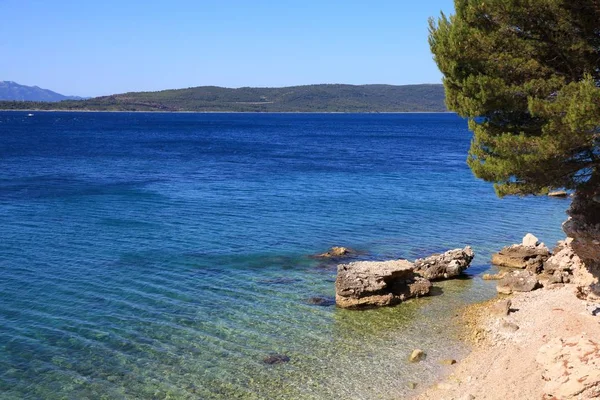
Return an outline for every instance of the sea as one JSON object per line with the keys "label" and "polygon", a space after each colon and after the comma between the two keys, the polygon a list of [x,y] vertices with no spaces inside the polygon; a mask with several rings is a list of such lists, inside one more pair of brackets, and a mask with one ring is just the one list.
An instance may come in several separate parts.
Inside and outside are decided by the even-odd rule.
{"label": "sea", "polygon": [[[495,270],[489,263],[491,253],[531,232],[550,246],[563,237],[561,227],[570,200],[544,197],[496,198],[492,184],[476,179],[465,163],[471,139],[465,120],[452,113],[424,114],[97,113],[35,112],[0,112],[0,399],[397,399],[412,396],[455,367],[441,365],[439,360],[463,358],[470,348],[458,339],[460,327],[456,317],[465,305],[495,297],[495,283],[481,280],[482,273]],[[436,283],[431,296],[387,308],[358,311],[337,309],[333,303],[336,262],[311,257],[333,246],[351,247],[359,260],[413,259],[467,245],[472,246],[477,256],[463,278]],[[424,361],[413,365],[406,360],[415,347],[428,353]],[[285,362],[270,364],[264,361],[272,355]]]}

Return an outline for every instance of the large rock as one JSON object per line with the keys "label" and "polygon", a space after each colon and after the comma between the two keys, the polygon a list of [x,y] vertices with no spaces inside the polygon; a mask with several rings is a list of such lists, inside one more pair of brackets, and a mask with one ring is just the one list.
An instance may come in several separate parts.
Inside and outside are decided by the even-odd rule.
{"label": "large rock", "polygon": [[555,338],[540,348],[536,360],[543,368],[542,376],[545,382],[544,388],[545,398],[560,399],[600,399],[600,342],[596,339],[588,338],[584,334],[567,339]]}
{"label": "large rock", "polygon": [[581,260],[584,264],[586,269],[591,275],[591,281],[589,285],[586,285],[587,293],[590,297],[596,298],[600,297],[600,284],[597,283],[600,278],[600,190],[596,189],[597,192],[592,191],[585,193],[578,193],[574,198],[568,213],[570,217],[563,225],[563,229],[569,238],[573,239],[571,245],[574,252]]}
{"label": "large rock", "polygon": [[497,289],[498,292],[504,294],[510,294],[514,292],[529,292],[537,288],[539,284],[536,275],[530,271],[526,270],[522,271],[513,271],[505,276],[498,282]]}
{"label": "large rock", "polygon": [[386,306],[395,305],[409,298],[421,296],[428,294],[431,288],[431,282],[415,275],[413,264],[406,260],[394,260],[381,262],[369,261],[362,261],[338,265],[337,276],[335,285],[336,289],[336,304],[343,308],[352,308]]}
{"label": "large rock", "polygon": [[447,279],[460,275],[464,270],[468,268],[474,257],[474,252],[470,246],[467,246],[463,249],[458,249],[450,250],[442,254],[437,254],[424,258],[415,260],[414,264],[416,273],[429,280]]}
{"label": "large rock", "polygon": [[[536,237],[528,234],[523,240],[523,242],[528,245],[521,244],[517,244],[505,247],[498,252],[492,255],[492,263],[498,266],[502,267],[523,269],[527,269],[533,272],[539,272],[542,270],[544,263],[550,256],[549,248],[542,244],[538,244]],[[534,242],[538,245],[531,246]]]}

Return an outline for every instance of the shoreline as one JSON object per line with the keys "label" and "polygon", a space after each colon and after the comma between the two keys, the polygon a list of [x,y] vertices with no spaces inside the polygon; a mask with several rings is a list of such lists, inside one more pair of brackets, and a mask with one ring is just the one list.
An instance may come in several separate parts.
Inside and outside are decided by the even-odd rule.
{"label": "shoreline", "polygon": [[[566,362],[578,352],[572,348],[588,340],[597,342],[600,337],[600,317],[592,315],[586,308],[590,305],[576,296],[577,284],[559,284],[531,292],[519,293],[508,296],[500,295],[494,299],[470,305],[458,317],[465,327],[463,340],[473,345],[471,353],[461,360],[435,385],[414,396],[413,400],[463,399],[467,400],[526,399],[590,399],[600,395],[600,370],[596,376],[589,376],[588,369],[596,369],[600,360],[600,350],[596,347],[596,353],[588,353],[589,363],[569,361],[569,369]],[[548,353],[554,354],[563,350],[561,358],[552,358]],[[503,311],[507,300],[511,301],[508,314]],[[555,372],[564,365],[565,370]]]}
{"label": "shoreline", "polygon": [[57,113],[137,113],[160,114],[313,114],[317,115],[322,114],[455,114],[454,112],[448,111],[413,111],[401,112],[385,111],[379,112],[379,111],[335,112],[320,112],[298,111],[270,111],[266,112],[256,111],[129,111],[107,110],[47,110],[31,109],[1,110],[0,108],[0,112],[33,112],[48,113],[52,112]]}

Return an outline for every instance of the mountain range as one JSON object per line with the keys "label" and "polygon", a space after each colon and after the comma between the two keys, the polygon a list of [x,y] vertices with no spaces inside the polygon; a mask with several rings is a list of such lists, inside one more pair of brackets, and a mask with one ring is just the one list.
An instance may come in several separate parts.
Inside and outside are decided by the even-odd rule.
{"label": "mountain range", "polygon": [[12,81],[0,81],[0,101],[5,101],[9,100],[14,101],[24,101],[47,102],[56,102],[64,100],[81,100],[83,97],[73,96],[66,96],[47,89],[43,89],[37,86],[25,86]]}
{"label": "mountain range", "polygon": [[[228,88],[209,86],[151,92],[133,92],[80,100],[65,100],[55,103],[47,103],[48,99],[29,101],[0,101],[0,109],[118,111],[167,111],[216,112],[442,112],[446,111],[443,84],[431,84],[407,85],[400,86],[377,84],[369,85],[321,84],[276,88]],[[23,100],[23,97],[14,100]]]}

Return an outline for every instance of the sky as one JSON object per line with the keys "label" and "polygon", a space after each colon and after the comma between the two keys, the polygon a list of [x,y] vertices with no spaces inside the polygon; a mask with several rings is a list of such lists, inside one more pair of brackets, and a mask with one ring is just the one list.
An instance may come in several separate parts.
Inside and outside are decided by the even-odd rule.
{"label": "sky", "polygon": [[305,0],[301,1],[269,0],[0,0],[0,79],[50,89],[66,95],[96,96],[133,91],[148,91],[209,85],[232,87],[254,86],[271,87],[326,83],[367,84],[408,84],[441,82],[441,75],[432,59],[427,42],[429,16],[453,13],[453,0],[422,0],[412,1],[390,0]]}

